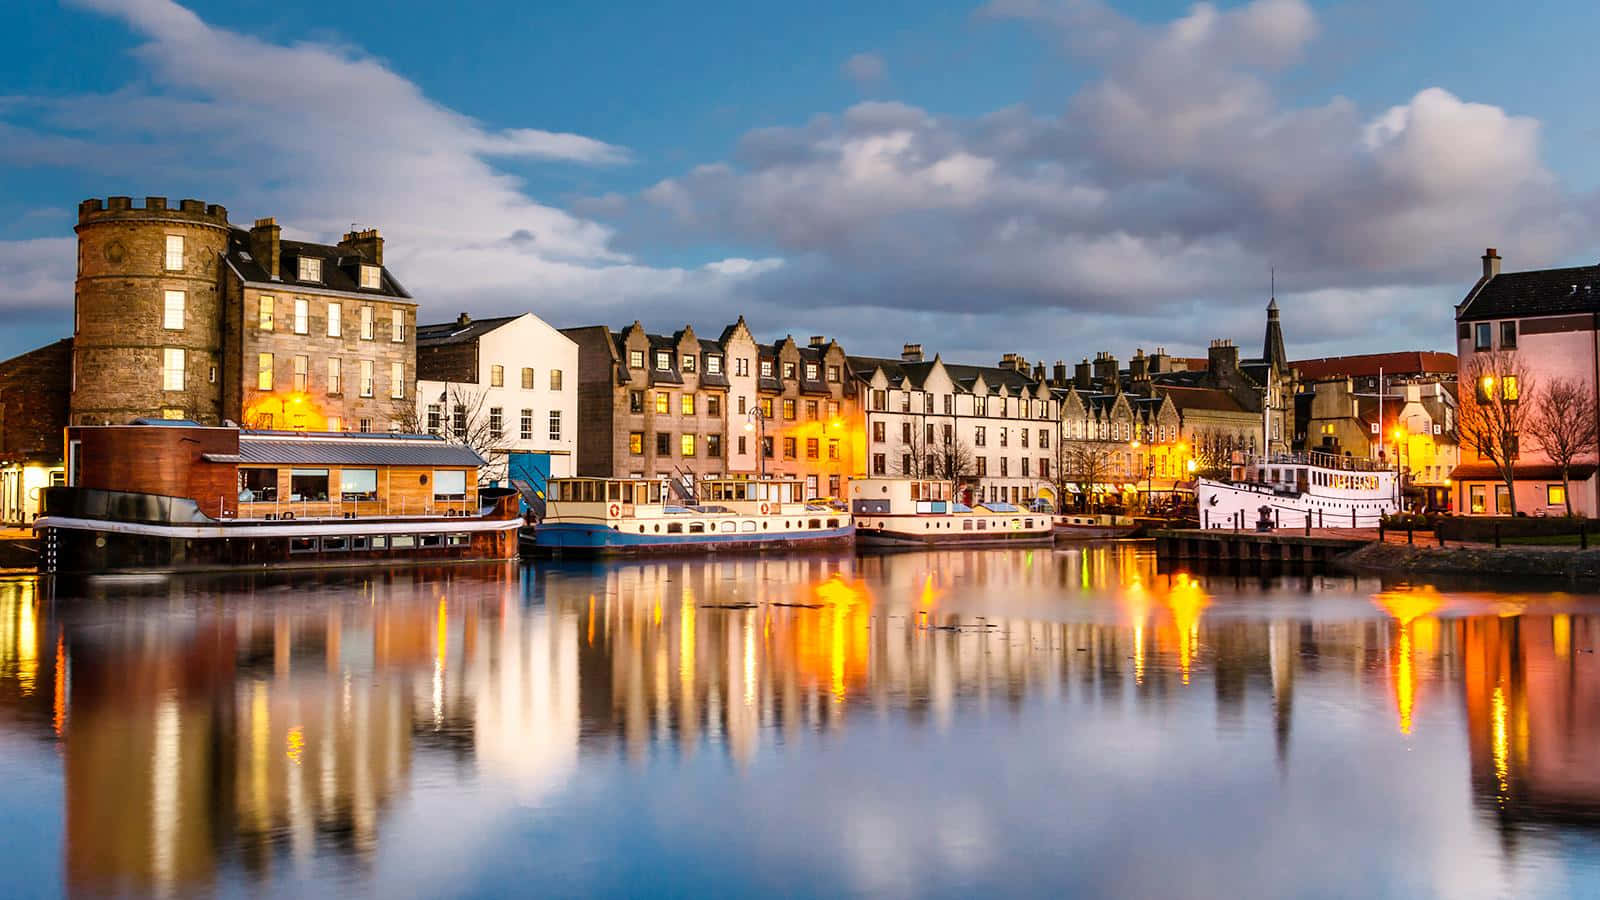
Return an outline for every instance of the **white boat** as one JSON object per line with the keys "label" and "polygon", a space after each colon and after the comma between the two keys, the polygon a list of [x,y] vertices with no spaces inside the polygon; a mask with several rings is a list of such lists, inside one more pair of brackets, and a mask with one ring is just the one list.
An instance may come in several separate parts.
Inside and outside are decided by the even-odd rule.
{"label": "white boat", "polygon": [[1056,538],[1068,541],[1127,537],[1138,530],[1138,524],[1131,516],[1099,513],[1068,513],[1053,516],[1053,533]]}
{"label": "white boat", "polygon": [[566,478],[551,480],[545,518],[524,533],[523,546],[541,554],[623,554],[805,548],[850,545],[855,534],[850,515],[826,505],[803,503],[802,482],[785,480],[701,479],[695,499],[676,496],[671,483],[636,479]]}
{"label": "white boat", "polygon": [[850,489],[850,510],[855,519],[857,546],[872,548],[896,548],[1012,545],[1053,542],[1052,523],[1050,514],[1029,512],[1007,503],[988,503],[969,507],[951,500],[949,482],[902,478],[872,477],[851,480]]}
{"label": "white boat", "polygon": [[1226,480],[1200,478],[1195,489],[1202,528],[1257,528],[1263,521],[1282,528],[1328,528],[1377,527],[1382,517],[1400,509],[1395,471],[1372,460],[1312,452],[1255,457],[1236,456]]}

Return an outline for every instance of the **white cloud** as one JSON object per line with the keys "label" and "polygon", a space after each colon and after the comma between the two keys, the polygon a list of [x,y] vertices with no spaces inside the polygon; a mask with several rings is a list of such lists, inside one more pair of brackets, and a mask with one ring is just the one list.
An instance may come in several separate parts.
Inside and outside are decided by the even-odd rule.
{"label": "white cloud", "polygon": [[859,86],[869,86],[882,81],[887,77],[887,64],[880,54],[868,52],[852,54],[841,66],[841,72],[848,78]]}

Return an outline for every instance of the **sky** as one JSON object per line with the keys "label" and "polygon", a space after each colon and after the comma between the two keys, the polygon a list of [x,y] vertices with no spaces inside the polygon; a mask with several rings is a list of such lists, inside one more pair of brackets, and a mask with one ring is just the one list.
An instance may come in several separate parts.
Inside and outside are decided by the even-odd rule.
{"label": "sky", "polygon": [[36,50],[0,58],[0,322],[0,359],[71,333],[76,203],[105,195],[191,197],[226,206],[236,225],[275,215],[288,237],[333,242],[353,224],[383,231],[386,264],[419,302],[422,322],[531,311],[560,327],[600,323],[715,332],[742,313],[760,338],[828,336],[852,353],[894,355],[908,341],[955,362],[991,364],[1008,351],[1047,363],[1139,349],[1199,354],[1218,336],[1258,353],[1273,271],[1291,357],[1452,346],[1451,310],[1479,275],[1484,247],[1497,247],[1507,270],[1592,262],[1597,216],[1590,36],[1600,29],[1600,3],[1554,0],[1512,8],[1485,0],[1255,0],[1248,2],[1031,0],[642,4],[531,4],[506,0],[397,1],[335,16],[313,1],[16,0],[0,5],[0,25]]}

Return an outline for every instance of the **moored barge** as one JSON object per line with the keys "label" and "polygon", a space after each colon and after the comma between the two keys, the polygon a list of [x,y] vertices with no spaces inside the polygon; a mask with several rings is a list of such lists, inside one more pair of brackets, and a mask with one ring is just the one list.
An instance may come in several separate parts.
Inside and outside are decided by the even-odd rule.
{"label": "moored barge", "polygon": [[864,548],[905,549],[940,547],[973,547],[1048,544],[1054,540],[1050,514],[1032,513],[1006,503],[979,504],[971,508],[951,500],[949,482],[906,478],[875,477],[853,480],[850,487],[851,513],[855,517],[857,546]]}

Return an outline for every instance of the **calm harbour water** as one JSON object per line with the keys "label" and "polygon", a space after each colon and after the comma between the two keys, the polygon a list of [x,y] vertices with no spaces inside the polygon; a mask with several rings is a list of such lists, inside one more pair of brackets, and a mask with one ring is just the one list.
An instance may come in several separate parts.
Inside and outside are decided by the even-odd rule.
{"label": "calm harbour water", "polygon": [[767,557],[483,567],[240,578],[109,580],[55,590],[34,579],[0,578],[0,895],[433,896],[552,894],[1216,896],[1567,896],[1600,893],[1600,597],[1321,576],[1270,579],[1159,573],[1147,545],[1107,544],[1078,549],[946,552],[875,557]]}

